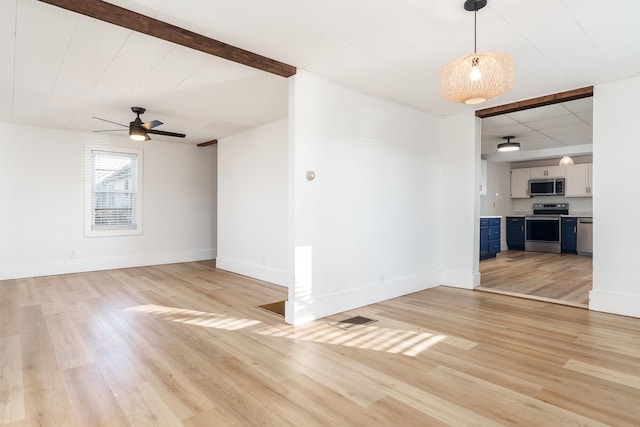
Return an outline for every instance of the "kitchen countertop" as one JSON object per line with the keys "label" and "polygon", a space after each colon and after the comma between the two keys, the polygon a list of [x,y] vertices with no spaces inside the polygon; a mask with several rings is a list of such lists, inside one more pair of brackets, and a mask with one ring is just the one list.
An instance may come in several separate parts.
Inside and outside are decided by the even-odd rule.
{"label": "kitchen countertop", "polygon": [[[568,214],[566,215],[562,214],[561,217],[566,217],[587,218],[591,218],[594,216],[591,214]],[[534,214],[530,213],[526,213],[528,214],[517,214],[507,215],[504,217],[519,217],[534,216]],[[549,215],[553,216],[553,213]]]}
{"label": "kitchen countertop", "polygon": [[502,218],[502,216],[498,215],[481,215],[480,218]]}

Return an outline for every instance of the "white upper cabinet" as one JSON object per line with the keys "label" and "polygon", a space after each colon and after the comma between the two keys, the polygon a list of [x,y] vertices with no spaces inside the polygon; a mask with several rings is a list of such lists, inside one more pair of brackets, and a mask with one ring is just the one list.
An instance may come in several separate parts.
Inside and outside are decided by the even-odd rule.
{"label": "white upper cabinet", "polygon": [[566,173],[565,166],[546,166],[542,167],[536,167],[530,168],[531,172],[531,178],[536,178],[559,177],[566,177]]}
{"label": "white upper cabinet", "polygon": [[531,177],[531,168],[522,168],[520,169],[511,169],[511,198],[529,198],[529,180]]}
{"label": "white upper cabinet", "polygon": [[566,166],[565,197],[592,197],[592,163],[587,164],[577,164]]}

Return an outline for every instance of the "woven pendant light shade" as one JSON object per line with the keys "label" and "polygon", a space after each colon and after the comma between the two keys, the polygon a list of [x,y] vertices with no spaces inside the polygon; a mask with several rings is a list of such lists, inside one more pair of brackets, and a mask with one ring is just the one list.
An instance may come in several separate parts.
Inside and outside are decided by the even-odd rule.
{"label": "woven pendant light shade", "polygon": [[[510,55],[499,52],[476,52],[457,58],[442,67],[441,71],[440,88],[441,97],[449,101],[470,104],[478,104],[507,92],[513,87],[514,79],[514,61]],[[472,70],[475,64],[478,70]]]}

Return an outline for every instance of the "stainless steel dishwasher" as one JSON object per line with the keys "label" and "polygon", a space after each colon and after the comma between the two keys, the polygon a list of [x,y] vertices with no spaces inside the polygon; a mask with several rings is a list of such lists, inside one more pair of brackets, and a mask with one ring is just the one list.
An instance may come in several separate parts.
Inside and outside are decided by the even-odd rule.
{"label": "stainless steel dishwasher", "polygon": [[592,218],[578,218],[577,231],[577,251],[578,255],[592,255],[593,237],[593,224]]}

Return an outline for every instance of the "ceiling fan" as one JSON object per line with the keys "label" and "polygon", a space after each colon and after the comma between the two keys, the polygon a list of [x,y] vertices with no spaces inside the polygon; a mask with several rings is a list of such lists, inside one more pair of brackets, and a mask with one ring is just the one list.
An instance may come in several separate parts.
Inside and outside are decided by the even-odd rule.
{"label": "ceiling fan", "polygon": [[[127,125],[115,122],[94,116],[93,118],[99,120],[118,125],[128,129],[130,138],[137,141],[146,141],[150,140],[149,134],[161,135],[166,136],[182,138],[186,137],[186,134],[164,131],[152,129],[163,124],[161,121],[155,120],[148,122],[142,122],[140,115],[144,113],[147,109],[140,107],[131,107],[132,112],[136,114],[136,118]],[[110,130],[97,130],[93,132],[123,131],[127,129],[112,129]]]}

